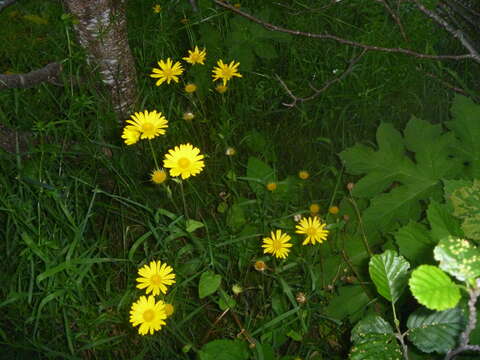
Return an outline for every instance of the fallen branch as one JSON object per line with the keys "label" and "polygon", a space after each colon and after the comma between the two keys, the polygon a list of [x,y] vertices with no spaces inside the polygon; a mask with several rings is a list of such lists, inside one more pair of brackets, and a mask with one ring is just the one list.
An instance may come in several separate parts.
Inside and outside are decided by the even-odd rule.
{"label": "fallen branch", "polygon": [[62,68],[60,64],[55,62],[56,63],[51,63],[40,69],[32,71],[28,73],[22,74],[0,74],[0,90],[12,88],[28,88],[36,85],[40,83],[47,82],[51,83],[58,84],[58,79]]}
{"label": "fallen branch", "polygon": [[[230,5],[219,0],[212,0],[218,5],[246,18],[264,27],[269,30],[286,33],[293,35],[319,39],[332,40],[345,45],[361,48],[365,50],[376,51],[391,53],[399,53],[425,59],[444,60],[458,60],[471,59],[479,63],[480,63],[480,57],[476,51],[470,46],[466,47],[463,40],[460,42],[469,50],[469,54],[457,55],[434,55],[422,53],[407,49],[401,48],[388,48],[365,44],[341,38],[337,36],[329,34],[321,34],[304,32],[285,28],[268,23]],[[456,34],[456,38],[460,39],[462,38],[461,34]]]}
{"label": "fallen branch", "polygon": [[292,98],[293,102],[289,103],[281,103],[285,106],[290,107],[294,107],[297,102],[302,102],[311,100],[318,96],[323,92],[327,90],[330,86],[344,79],[349,73],[353,71],[355,65],[364,55],[368,51],[364,49],[360,55],[351,61],[348,68],[339,76],[328,81],[319,89],[315,88],[310,83],[310,86],[314,92],[313,94],[309,96],[304,98],[295,96],[282,79],[277,75],[276,76],[277,79],[283,87],[289,96]]}

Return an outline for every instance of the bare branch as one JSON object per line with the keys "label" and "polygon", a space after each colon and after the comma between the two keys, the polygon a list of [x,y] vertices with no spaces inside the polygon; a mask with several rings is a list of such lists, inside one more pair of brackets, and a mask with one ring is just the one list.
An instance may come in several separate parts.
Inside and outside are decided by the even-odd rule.
{"label": "bare branch", "polygon": [[368,51],[364,49],[360,55],[352,60],[351,61],[348,68],[339,76],[328,81],[319,89],[315,88],[310,83],[310,86],[314,92],[313,94],[307,97],[303,98],[295,96],[282,79],[277,75],[276,76],[277,79],[283,87],[289,96],[292,98],[293,102],[289,103],[281,103],[285,106],[290,107],[294,107],[297,102],[302,102],[311,100],[318,96],[323,92],[327,90],[330,86],[344,79],[349,73],[353,71],[355,65],[364,55]]}
{"label": "bare branch", "polygon": [[0,11],[1,11],[7,7],[15,3],[17,1],[15,0],[0,0]]}
{"label": "bare branch", "polygon": [[[332,40],[347,45],[373,51],[377,51],[391,53],[399,53],[412,56],[419,58],[439,60],[455,60],[472,59],[475,61],[480,63],[480,57],[476,51],[471,52],[471,47],[466,48],[470,51],[470,53],[461,55],[435,55],[420,53],[408,49],[400,48],[388,48],[365,44],[341,38],[337,36],[329,34],[321,34],[304,32],[297,30],[293,30],[285,28],[268,23],[219,0],[213,0],[216,4],[263,26],[268,30],[286,33],[293,35],[319,39]],[[460,34],[455,37],[459,38]]]}
{"label": "bare branch", "polygon": [[374,0],[382,4],[393,19],[396,23],[399,28],[403,38],[406,41],[408,41],[408,39],[405,31],[400,19],[398,15],[388,4],[386,0]]}
{"label": "bare branch", "polygon": [[447,81],[442,79],[438,76],[432,73],[428,72],[424,72],[425,75],[440,82],[442,85],[451,90],[459,94],[461,94],[467,97],[473,97],[474,99],[478,98],[473,96],[463,89],[456,86]]}
{"label": "bare branch", "polygon": [[49,64],[42,68],[23,74],[12,74],[10,75],[0,74],[0,90],[4,89],[13,88],[28,88],[36,85],[40,83],[45,82],[56,83],[61,71],[61,65],[55,62]]}

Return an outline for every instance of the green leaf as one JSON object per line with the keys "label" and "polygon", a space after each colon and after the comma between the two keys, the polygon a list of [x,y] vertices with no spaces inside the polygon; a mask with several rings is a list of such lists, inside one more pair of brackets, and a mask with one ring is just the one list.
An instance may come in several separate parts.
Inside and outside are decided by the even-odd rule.
{"label": "green leaf", "polygon": [[451,235],[458,236],[462,236],[462,232],[459,225],[458,221],[451,215],[447,208],[446,204],[441,204],[437,202],[432,200],[429,205],[427,211],[427,218],[431,227],[432,238],[436,240],[437,242],[444,238],[448,237]]}
{"label": "green leaf", "polygon": [[351,349],[349,356],[349,359],[354,360],[399,360],[403,359],[400,348],[394,336],[392,335],[379,335],[369,335],[365,336],[362,342],[354,345]]}
{"label": "green leaf", "polygon": [[204,225],[203,223],[192,219],[188,219],[186,222],[186,231],[189,233],[191,233],[200,228],[204,227]]}
{"label": "green leaf", "polygon": [[431,238],[430,233],[424,225],[411,221],[406,225],[399,229],[394,235],[397,245],[398,245],[400,254],[406,257],[411,262],[415,264],[431,263],[433,260],[432,252],[436,242]]}
{"label": "green leaf", "polygon": [[434,259],[440,262],[439,267],[461,281],[465,281],[476,278],[480,276],[480,252],[478,248],[470,243],[468,240],[450,237],[444,239],[434,248]]}
{"label": "green leaf", "polygon": [[296,341],[301,342],[303,337],[302,336],[301,334],[294,330],[291,330],[285,335]]}
{"label": "green leaf", "polygon": [[237,231],[241,229],[242,226],[246,224],[247,220],[246,220],[244,208],[240,204],[236,203],[234,203],[229,209],[227,215],[227,220],[226,220],[228,227],[230,227],[233,231]]}
{"label": "green leaf", "polygon": [[419,303],[432,310],[436,310],[440,311],[449,309],[456,306],[461,297],[459,288],[443,271],[436,267],[431,265],[422,265],[413,271],[409,282],[409,286],[412,293]]}
{"label": "green leaf", "polygon": [[369,263],[369,273],[379,293],[388,300],[393,303],[396,302],[402,293],[407,283],[408,277],[408,271],[410,264],[401,256],[397,256],[395,252],[391,250],[387,250],[382,254],[373,256]]}
{"label": "green leaf", "polygon": [[261,160],[255,157],[249,157],[247,165],[247,177],[257,181],[249,181],[249,184],[253,191],[257,193],[265,190],[265,184],[270,181],[274,181],[274,171],[271,167]]}
{"label": "green leaf", "polygon": [[245,342],[231,340],[225,339],[220,340],[215,340],[208,343],[204,345],[198,353],[200,360],[247,360],[249,357],[247,346]]}
{"label": "green leaf", "polygon": [[417,347],[421,350],[427,353],[436,352],[441,353],[445,353],[449,350],[455,347],[459,335],[464,326],[464,320],[460,308],[455,308],[439,312],[435,312],[420,308],[410,315],[407,322],[409,340]]}
{"label": "green leaf", "polygon": [[354,343],[360,343],[364,342],[364,338],[368,335],[393,335],[393,329],[391,325],[387,322],[380,316],[376,314],[369,314],[355,325],[351,332],[351,341]]}
{"label": "green leaf", "polygon": [[478,140],[480,137],[480,105],[476,104],[470,99],[460,95],[456,95],[451,110],[453,120],[446,123],[446,126],[453,131],[459,140],[459,141],[455,149],[458,156],[468,163],[467,169],[467,174],[472,178],[480,178],[480,143]]}
{"label": "green leaf", "polygon": [[277,58],[278,56],[277,52],[275,48],[270,42],[263,41],[259,41],[257,42],[256,42],[253,48],[255,52],[256,55],[263,59],[269,60]]}
{"label": "green leaf", "polygon": [[220,285],[221,281],[221,276],[214,273],[210,271],[206,271],[201,275],[199,283],[199,298],[202,299],[216,292]]}
{"label": "green leaf", "polygon": [[[369,298],[360,285],[346,285],[338,288],[338,294],[331,299],[328,306],[325,309],[325,313],[329,316],[335,319],[342,320],[347,317],[351,317],[351,320],[358,319],[362,314],[362,310],[366,307],[370,300]],[[355,302],[351,300],[355,298]]]}
{"label": "green leaf", "polygon": [[453,209],[453,215],[463,220],[462,227],[466,237],[475,240],[480,240],[480,181],[475,179],[471,185],[458,188],[451,194],[450,199]]}

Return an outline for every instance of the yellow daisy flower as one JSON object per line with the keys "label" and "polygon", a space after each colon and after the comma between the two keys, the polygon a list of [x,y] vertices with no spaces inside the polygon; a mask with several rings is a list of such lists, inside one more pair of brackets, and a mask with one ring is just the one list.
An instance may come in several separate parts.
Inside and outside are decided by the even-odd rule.
{"label": "yellow daisy flower", "polygon": [[277,184],[273,182],[271,182],[266,185],[267,190],[271,191],[272,192],[276,190],[277,188]]}
{"label": "yellow daisy flower", "polygon": [[223,85],[226,86],[227,81],[229,81],[232,77],[236,76],[237,77],[242,77],[242,76],[238,71],[238,67],[241,63],[235,63],[235,61],[233,61],[229,64],[224,64],[222,60],[220,59],[217,63],[217,67],[214,67],[212,76],[214,81],[221,79],[223,80]]}
{"label": "yellow daisy flower", "polygon": [[151,181],[156,184],[161,184],[166,181],[167,177],[167,173],[165,170],[161,169],[155,169],[151,174]]}
{"label": "yellow daisy flower", "polygon": [[170,58],[167,59],[165,63],[162,59],[158,63],[160,69],[156,68],[152,69],[153,73],[149,77],[156,78],[160,79],[156,82],[156,86],[160,86],[165,80],[169,85],[172,80],[178,83],[178,76],[182,74],[184,70],[181,65],[178,61],[174,64]]}
{"label": "yellow daisy flower", "polygon": [[216,86],[215,90],[219,93],[221,94],[225,93],[228,89],[228,87],[222,84],[221,84],[217,86]]}
{"label": "yellow daisy flower", "polygon": [[326,224],[321,224],[318,217],[309,217],[308,219],[306,218],[301,219],[299,225],[296,225],[296,234],[303,234],[307,236],[301,245],[306,245],[310,243],[314,246],[315,242],[322,243],[325,239],[326,241],[329,231],[325,229]]}
{"label": "yellow daisy flower", "polygon": [[147,294],[151,293],[155,296],[161,293],[166,294],[167,290],[167,285],[175,284],[175,275],[172,268],[165,263],[162,264],[161,261],[151,261],[149,265],[145,265],[137,271],[140,277],[135,280],[140,283],[136,287],[140,289],[146,288],[146,292]]}
{"label": "yellow daisy flower", "polygon": [[132,125],[129,125],[124,128],[123,132],[122,137],[125,141],[126,145],[132,145],[136,143],[140,138],[141,133],[137,127]]}
{"label": "yellow daisy flower", "polygon": [[[137,112],[133,115],[131,115],[132,120],[127,120],[127,123],[132,124],[125,127],[122,137],[127,145],[131,145],[138,141],[138,139],[152,139],[160,135],[165,134],[166,130],[164,129],[168,127],[168,122],[162,114],[162,113],[155,110],[151,112],[146,110],[142,113]],[[136,130],[138,134],[134,134]]]}
{"label": "yellow daisy flower", "polygon": [[130,312],[130,321],[134,327],[140,325],[138,331],[140,335],[152,334],[156,331],[161,329],[162,326],[167,324],[163,321],[167,318],[163,301],[155,302],[154,296],[141,296],[137,302],[133,303]]}
{"label": "yellow daisy flower", "polygon": [[188,56],[183,58],[182,59],[189,63],[193,65],[198,63],[204,65],[204,63],[206,56],[206,51],[205,47],[204,49],[200,51],[198,47],[199,46],[195,46],[194,50],[188,50]]}
{"label": "yellow daisy flower", "polygon": [[262,247],[264,248],[264,253],[270,253],[278,258],[282,258],[284,259],[287,257],[290,250],[289,248],[293,245],[289,242],[291,238],[288,234],[284,234],[281,230],[276,230],[276,232],[271,231],[271,237],[267,237],[263,239],[263,243]]}
{"label": "yellow daisy flower", "polygon": [[152,9],[153,9],[153,12],[158,14],[159,13],[160,13],[162,9],[160,5],[159,4],[155,4],[157,5],[154,5]]}
{"label": "yellow daisy flower", "polygon": [[310,176],[309,172],[304,170],[300,171],[299,171],[298,175],[300,179],[305,180],[309,178]]}
{"label": "yellow daisy flower", "polygon": [[204,167],[204,155],[201,155],[199,149],[188,143],[186,144],[182,144],[170,150],[165,156],[164,163],[164,167],[170,169],[170,175],[174,177],[181,176],[184,180],[201,172]]}
{"label": "yellow daisy flower", "polygon": [[185,92],[189,93],[193,93],[194,92],[197,90],[197,86],[196,85],[192,83],[188,83],[185,87],[185,89],[184,87]]}
{"label": "yellow daisy flower", "polygon": [[168,303],[165,303],[165,312],[167,317],[169,317],[173,314],[175,310],[173,305]]}

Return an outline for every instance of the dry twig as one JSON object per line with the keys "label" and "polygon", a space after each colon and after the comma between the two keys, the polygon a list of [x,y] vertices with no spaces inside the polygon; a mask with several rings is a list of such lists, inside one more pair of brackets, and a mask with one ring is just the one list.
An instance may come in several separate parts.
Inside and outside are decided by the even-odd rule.
{"label": "dry twig", "polygon": [[56,84],[58,83],[58,78],[60,74],[62,68],[60,64],[56,62],[47,64],[45,67],[23,74],[0,74],[0,90],[4,89],[13,88],[28,88],[44,82],[48,82]]}

